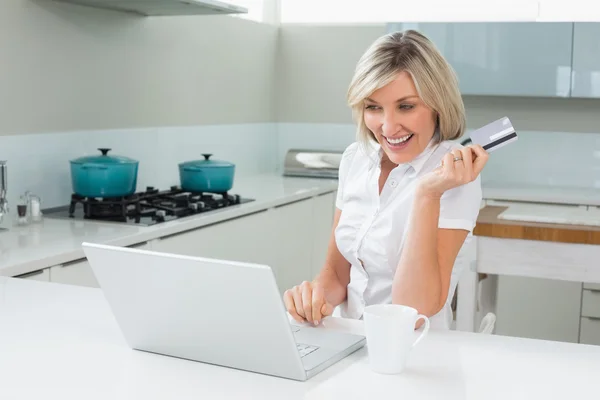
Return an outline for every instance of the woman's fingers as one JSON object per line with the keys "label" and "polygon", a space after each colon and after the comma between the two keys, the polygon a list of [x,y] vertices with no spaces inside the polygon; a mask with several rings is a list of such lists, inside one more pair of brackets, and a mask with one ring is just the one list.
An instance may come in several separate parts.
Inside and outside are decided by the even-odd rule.
{"label": "woman's fingers", "polygon": [[315,325],[317,325],[325,315],[323,315],[322,311],[322,307],[325,302],[324,290],[320,285],[314,285],[312,293],[312,320]]}
{"label": "woman's fingers", "polygon": [[460,149],[461,156],[463,159],[462,163],[464,167],[464,174],[463,178],[464,182],[462,183],[467,183],[476,178],[473,174],[473,165],[472,152],[470,148],[465,147],[465,148]]}
{"label": "woman's fingers", "polygon": [[293,293],[295,290],[295,288],[294,288],[287,290],[284,294],[284,303],[286,308],[288,312],[296,321],[301,323],[305,322],[304,318],[301,317],[297,312],[294,298]]}
{"label": "woman's fingers", "polygon": [[306,318],[304,313],[302,297],[300,286],[295,286],[292,292],[296,312],[302,319],[301,323],[302,322],[306,322]]}
{"label": "woman's fingers", "polygon": [[313,293],[312,291],[312,287],[310,283],[305,280],[300,286],[302,301],[302,306],[304,317],[307,321],[312,323],[313,319],[312,300]]}
{"label": "woman's fingers", "polygon": [[490,154],[480,145],[471,145],[469,147],[474,155],[473,160],[473,172],[475,177],[480,174],[488,160]]}

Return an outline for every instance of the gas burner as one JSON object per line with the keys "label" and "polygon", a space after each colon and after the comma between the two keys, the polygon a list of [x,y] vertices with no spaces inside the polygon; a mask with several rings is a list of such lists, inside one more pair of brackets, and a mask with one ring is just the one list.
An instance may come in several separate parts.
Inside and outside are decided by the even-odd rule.
{"label": "gas burner", "polygon": [[83,197],[72,193],[70,205],[68,206],[44,210],[44,214],[50,218],[89,219],[103,221],[118,222],[130,224],[149,225],[212,211],[245,203],[254,200],[243,198],[239,194],[199,192],[186,191],[177,186],[173,186],[168,190],[161,191],[150,186],[144,191],[138,192],[128,196],[104,198]]}

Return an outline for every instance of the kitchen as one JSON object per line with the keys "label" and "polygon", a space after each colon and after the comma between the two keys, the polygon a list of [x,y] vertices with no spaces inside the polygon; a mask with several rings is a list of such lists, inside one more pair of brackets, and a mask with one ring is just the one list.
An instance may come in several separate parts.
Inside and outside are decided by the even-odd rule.
{"label": "kitchen", "polygon": [[[6,61],[0,64],[3,102],[0,113],[0,157],[6,164],[9,213],[3,220],[0,235],[0,275],[90,287],[97,285],[80,247],[81,240],[183,253],[267,263],[273,266],[280,290],[313,276],[324,260],[337,186],[336,179],[283,177],[289,149],[314,149],[339,152],[354,140],[354,129],[344,97],[357,57],[376,38],[397,24],[338,24],[267,23],[229,16],[142,18],[130,14],[47,1],[18,0],[4,5],[0,18],[0,48]],[[519,143],[493,154],[483,175],[485,204],[501,206],[518,202],[548,203],[550,208],[533,208],[537,218],[569,230],[584,223],[586,231],[595,232],[600,195],[597,177],[598,165],[599,86],[596,81],[599,23],[560,22],[541,28],[528,24],[512,36],[501,28],[493,33],[511,41],[502,60],[520,60],[514,63],[501,62],[481,51],[477,63],[495,62],[501,73],[462,78],[469,131],[507,114],[519,132]],[[68,206],[73,192],[69,161],[84,156],[100,156],[99,148],[110,148],[109,153],[139,160],[136,190],[143,193],[149,186],[164,191],[179,183],[178,163],[202,158],[203,153],[236,165],[235,181],[230,193],[253,201],[150,226],[52,218],[47,209]],[[458,288],[457,329],[476,330],[486,306],[497,315],[495,334],[600,344],[597,322],[597,282],[585,281],[586,274],[575,274],[554,279],[518,275],[514,265],[480,267],[481,274],[468,274]],[[597,243],[575,243],[568,263],[591,271],[596,264]],[[39,197],[43,211],[42,222],[28,221],[20,226],[17,211],[27,191]],[[455,38],[485,49],[485,35],[458,29]],[[447,52],[460,74],[466,54]],[[443,27],[431,25],[430,33],[443,47]],[[480,236],[498,238],[485,229],[489,213],[482,212]],[[523,77],[523,81],[493,80],[507,75]],[[552,50],[541,45],[548,37],[556,41]],[[570,219],[547,220],[561,213],[572,215]],[[543,241],[554,249],[562,247],[553,241]],[[265,19],[273,18],[271,11],[264,10]],[[473,300],[479,287],[482,300]],[[513,46],[518,37],[522,46]]]}

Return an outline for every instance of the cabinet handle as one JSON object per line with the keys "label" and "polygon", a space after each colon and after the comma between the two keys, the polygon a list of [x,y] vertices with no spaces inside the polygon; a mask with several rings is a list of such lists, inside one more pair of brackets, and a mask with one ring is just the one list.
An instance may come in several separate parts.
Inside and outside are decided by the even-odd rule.
{"label": "cabinet handle", "polygon": [[600,321],[600,317],[584,316],[583,317],[583,318],[587,318],[587,319],[596,321]]}
{"label": "cabinet handle", "polygon": [[81,258],[83,259],[78,259],[70,261],[60,264],[58,264],[62,267],[67,267],[71,265],[79,263],[88,260],[85,258]]}
{"label": "cabinet handle", "polygon": [[314,197],[306,197],[308,198],[304,198],[281,204],[274,206],[273,209],[276,209],[284,207],[298,203],[311,200]]}
{"label": "cabinet handle", "polygon": [[39,270],[31,272],[16,276],[16,278],[25,278],[42,274],[44,273],[44,269],[40,270]]}
{"label": "cabinet handle", "polygon": [[175,237],[179,236],[214,226],[236,220],[241,219],[258,214],[265,213],[267,212],[267,209],[260,210],[244,214],[236,217],[225,219],[212,223],[195,228],[185,230],[170,234],[161,236],[154,240],[158,240],[158,241]]}

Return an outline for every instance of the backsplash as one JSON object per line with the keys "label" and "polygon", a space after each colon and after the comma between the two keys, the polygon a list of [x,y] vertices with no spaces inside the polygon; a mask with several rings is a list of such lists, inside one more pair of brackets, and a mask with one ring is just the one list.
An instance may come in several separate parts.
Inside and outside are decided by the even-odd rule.
{"label": "backsplash", "polygon": [[178,163],[189,160],[202,159],[202,153],[212,153],[214,159],[226,160],[236,164],[236,177],[274,171],[276,167],[277,133],[275,124],[254,124],[226,125],[97,131],[0,136],[0,160],[7,160],[8,174],[8,198],[11,214],[15,213],[18,197],[28,190],[42,197],[42,208],[68,204],[72,190],[69,160],[85,155],[101,154],[97,149],[102,147],[111,148],[110,154],[127,156],[139,161],[138,181],[137,190],[143,190],[148,186],[167,189],[172,185],[179,185]]}
{"label": "backsplash", "polygon": [[[519,138],[517,142],[492,153],[482,175],[483,184],[508,184],[542,186],[553,186],[571,188],[600,188],[600,133],[576,133],[564,132],[518,131]],[[351,124],[313,124],[279,123],[278,165],[282,165],[285,154],[289,148],[311,148],[342,151],[355,140],[356,127]],[[472,130],[468,130],[461,140],[467,138]]]}
{"label": "backsplash", "polygon": [[[212,153],[214,158],[230,161],[236,164],[236,177],[265,173],[281,173],[285,155],[289,148],[321,149],[342,151],[355,140],[355,127],[351,124],[264,123],[260,124],[220,125],[185,127],[173,127],[0,136],[0,159],[8,161],[8,201],[13,215],[19,196],[28,190],[41,196],[44,208],[68,204],[72,192],[69,160],[85,155],[100,154],[99,147],[112,148],[111,154],[128,156],[140,161],[137,190],[144,190],[147,185],[165,189],[179,183],[178,162],[202,158],[201,153]],[[492,154],[483,174],[484,185],[551,186],[569,188],[600,189],[600,134],[592,133],[528,132],[519,132],[519,141]]]}

